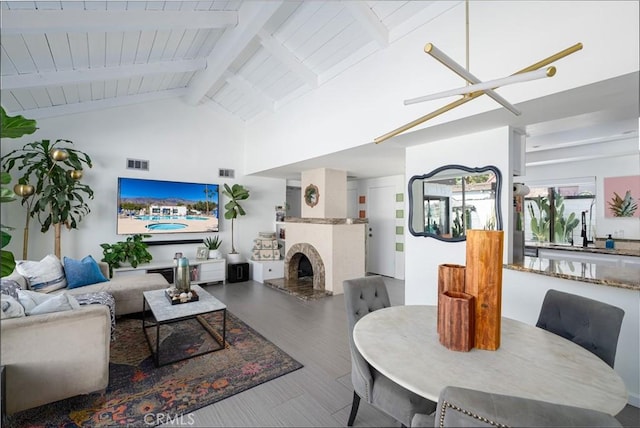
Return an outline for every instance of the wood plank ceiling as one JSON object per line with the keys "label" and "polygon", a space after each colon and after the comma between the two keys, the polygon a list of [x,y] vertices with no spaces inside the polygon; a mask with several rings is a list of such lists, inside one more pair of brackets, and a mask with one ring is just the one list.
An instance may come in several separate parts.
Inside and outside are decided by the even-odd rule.
{"label": "wood plank ceiling", "polygon": [[181,98],[194,105],[203,104],[247,122],[315,89],[377,50],[384,49],[404,35],[460,2],[414,1],[265,1],[219,0],[213,1],[1,1],[0,60],[0,101],[10,115],[21,114],[35,119],[168,98]]}

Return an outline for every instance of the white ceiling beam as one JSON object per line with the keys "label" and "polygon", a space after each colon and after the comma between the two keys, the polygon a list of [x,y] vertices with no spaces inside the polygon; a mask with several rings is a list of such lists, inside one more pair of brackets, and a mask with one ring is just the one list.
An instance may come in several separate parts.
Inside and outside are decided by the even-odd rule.
{"label": "white ceiling beam", "polygon": [[382,23],[377,15],[372,11],[367,2],[355,1],[346,1],[342,3],[351,14],[363,27],[371,37],[373,39],[382,47],[387,47],[389,44],[389,31],[386,26]]}
{"label": "white ceiling beam", "polygon": [[3,10],[1,20],[3,34],[19,34],[59,32],[103,32],[157,30],[186,29],[215,28],[223,28],[235,26],[238,22],[238,11],[182,11],[108,10]]}
{"label": "white ceiling beam", "polygon": [[185,95],[187,88],[177,88],[168,90],[127,96],[117,97],[100,100],[70,104],[41,108],[9,112],[13,115],[22,115],[31,119],[40,119],[94,111],[110,108],[142,103],[147,102],[173,98],[179,99]]}
{"label": "white ceiling beam", "polygon": [[392,43],[408,34],[417,28],[430,22],[462,3],[462,1],[440,1],[436,0],[431,2],[419,12],[413,15],[408,19],[389,30],[389,41]]}
{"label": "white ceiling beam", "polygon": [[193,80],[186,97],[186,101],[192,105],[198,104],[210,89],[219,79],[224,78],[225,72],[241,52],[245,49],[267,22],[278,10],[283,1],[270,1],[268,2],[244,2],[239,10],[239,21],[236,27],[225,31],[207,59],[207,68],[198,74]]}
{"label": "white ceiling beam", "polygon": [[206,61],[202,58],[191,60],[167,61],[145,64],[140,64],[91,69],[51,72],[4,76],[0,77],[1,87],[5,90],[73,84],[95,81],[113,80],[166,73],[179,73],[203,70],[206,66]]}
{"label": "white ceiling beam", "polygon": [[275,101],[269,97],[263,92],[254,86],[241,76],[228,73],[224,74],[227,83],[243,93],[247,96],[255,100],[264,108],[270,111],[275,111]]}
{"label": "white ceiling beam", "polygon": [[258,34],[261,44],[269,53],[275,57],[309,86],[314,89],[319,86],[319,82],[318,75],[305,65],[289,50],[267,32],[265,30],[261,30]]}

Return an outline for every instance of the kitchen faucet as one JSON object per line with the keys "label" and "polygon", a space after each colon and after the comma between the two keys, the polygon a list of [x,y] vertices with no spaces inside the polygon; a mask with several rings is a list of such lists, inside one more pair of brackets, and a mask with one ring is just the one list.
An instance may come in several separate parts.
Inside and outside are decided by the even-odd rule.
{"label": "kitchen faucet", "polygon": [[587,236],[586,215],[587,211],[582,211],[581,214],[581,229],[582,245],[583,247],[587,247],[590,242],[587,237]]}

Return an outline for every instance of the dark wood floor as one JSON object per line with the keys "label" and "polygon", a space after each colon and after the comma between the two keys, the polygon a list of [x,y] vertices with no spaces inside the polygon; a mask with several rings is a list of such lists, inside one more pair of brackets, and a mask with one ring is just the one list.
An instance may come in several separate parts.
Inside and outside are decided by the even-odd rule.
{"label": "dark wood floor", "polygon": [[[226,304],[230,311],[303,364],[304,368],[194,412],[192,416],[195,426],[216,427],[249,426],[308,427],[336,427],[345,426],[351,409],[352,389],[350,377],[351,366],[347,338],[346,314],[342,295],[325,297],[321,299],[304,301],[293,296],[253,281],[238,283],[206,286],[208,291]],[[354,426],[401,426],[396,421],[362,401]],[[625,427],[640,427],[640,410],[628,405],[618,418]],[[402,281],[386,279],[392,304],[404,304],[404,286]]]}

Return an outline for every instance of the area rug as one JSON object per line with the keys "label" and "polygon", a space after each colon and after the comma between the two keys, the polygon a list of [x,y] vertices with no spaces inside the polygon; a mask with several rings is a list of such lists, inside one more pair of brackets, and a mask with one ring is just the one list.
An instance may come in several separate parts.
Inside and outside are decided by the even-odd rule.
{"label": "area rug", "polygon": [[[109,385],[105,391],[71,398],[11,415],[3,426],[20,427],[70,427],[85,426],[98,427],[127,425],[132,426],[152,426],[179,420],[192,421],[191,412],[301,368],[302,365],[235,316],[227,311],[227,327],[225,349],[157,368],[154,364],[142,330],[142,319],[122,318],[118,320],[116,328],[116,339],[111,346]],[[167,350],[171,357],[179,357],[221,347],[196,320],[160,327],[161,351]],[[213,326],[221,326],[221,313],[206,315],[208,322]]]}

